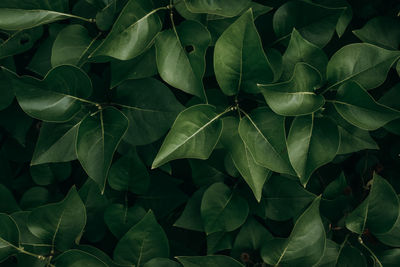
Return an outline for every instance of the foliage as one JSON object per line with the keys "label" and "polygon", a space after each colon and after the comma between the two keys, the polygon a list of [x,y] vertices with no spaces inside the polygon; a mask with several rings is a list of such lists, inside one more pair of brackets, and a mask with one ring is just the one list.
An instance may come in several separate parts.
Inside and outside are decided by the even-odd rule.
{"label": "foliage", "polygon": [[400,5],[398,1],[316,0],[38,0],[1,0],[0,5],[0,261],[2,266],[134,266],[138,267],[289,266],[400,266],[400,79]]}

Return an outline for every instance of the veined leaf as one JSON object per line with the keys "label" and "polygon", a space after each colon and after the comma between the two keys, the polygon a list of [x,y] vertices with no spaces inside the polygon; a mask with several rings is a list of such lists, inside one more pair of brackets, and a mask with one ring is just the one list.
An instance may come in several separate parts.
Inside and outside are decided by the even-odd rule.
{"label": "veined leaf", "polygon": [[360,234],[367,228],[374,234],[384,234],[391,230],[394,227],[400,211],[400,203],[395,191],[389,183],[383,178],[376,174],[374,174],[370,192],[368,196],[353,212],[348,215],[345,222],[348,229],[353,232]]}
{"label": "veined leaf", "polygon": [[130,121],[130,125],[123,140],[133,145],[145,145],[153,142],[160,138],[171,126],[176,117],[184,108],[176,99],[170,89],[160,82],[152,78],[132,80],[126,81],[117,88],[113,101],[118,105],[122,107],[122,111]]}
{"label": "veined leaf", "polygon": [[6,259],[10,256],[18,253],[18,249],[20,245],[20,234],[17,225],[14,220],[10,216],[6,214],[0,213],[0,263]]}
{"label": "veined leaf", "polygon": [[207,256],[182,256],[176,257],[181,264],[185,267],[201,267],[206,266],[215,267],[219,266],[240,267],[244,267],[244,265],[243,265],[234,259],[230,257],[223,255],[211,255]]}
{"label": "veined leaf", "polygon": [[3,43],[0,38],[0,59],[6,58],[10,56],[22,53],[27,51],[31,49],[34,45],[42,36],[44,31],[42,26],[24,30],[20,30],[11,35]]}
{"label": "veined leaf", "polygon": [[7,8],[26,9],[30,10],[35,9],[54,10],[53,11],[65,12],[68,8],[68,0],[54,0],[50,1],[46,0],[21,0],[17,1],[13,0],[3,0],[0,4],[0,8]]}
{"label": "veined leaf", "polygon": [[328,62],[327,71],[327,79],[329,87],[328,89],[336,89],[341,84],[349,80],[355,81],[367,90],[375,88],[382,84],[385,80],[388,72],[391,67],[397,60],[400,56],[400,51],[393,51],[384,49],[377,46],[365,43],[355,43],[344,46],[334,54]]}
{"label": "veined leaf", "polygon": [[65,122],[71,119],[81,111],[84,103],[91,102],[84,99],[90,96],[92,89],[91,79],[83,71],[76,67],[68,65],[62,65],[51,70],[46,76],[43,81],[41,81],[29,76],[25,76],[19,77],[15,74],[9,71],[8,73],[18,102],[22,109],[30,116],[37,119],[50,122]]}
{"label": "veined leaf", "polygon": [[168,240],[161,226],[157,222],[153,212],[150,210],[141,221],[140,221],[129,230],[119,241],[114,251],[114,258],[116,262],[124,264],[133,264],[138,267],[141,266],[153,258],[160,257],[169,257],[169,247]]}
{"label": "veined leaf", "polygon": [[312,173],[319,167],[333,160],[339,147],[339,134],[337,125],[327,118],[315,118],[313,113],[312,115],[297,117],[293,120],[287,140],[287,147],[290,161],[297,174],[300,179],[300,181],[305,187]]}
{"label": "veined leaf", "polygon": [[245,199],[238,195],[223,183],[214,183],[204,193],[201,204],[201,216],[206,234],[210,234],[221,231],[225,231],[227,232],[232,231],[240,227],[245,221],[248,215],[249,209],[248,205]]}
{"label": "veined leaf", "polygon": [[149,48],[158,32],[161,30],[161,22],[155,10],[151,11],[152,5],[150,1],[144,0],[130,0],[123,9],[115,23],[111,31],[101,44],[96,49],[89,57],[106,56],[122,60],[129,60],[139,55]]}
{"label": "veined leaf", "polygon": [[260,84],[258,85],[267,103],[274,112],[280,115],[287,116],[296,116],[309,114],[314,112],[321,108],[325,102],[323,95],[318,95],[314,92],[319,86],[321,82],[321,77],[319,72],[313,67],[305,63],[298,63],[295,67],[292,78],[289,80],[284,82],[273,84]]}
{"label": "veined leaf", "polygon": [[109,265],[104,262],[100,259],[96,257],[95,256],[83,251],[75,249],[73,249],[64,252],[55,259],[57,266],[64,267],[69,267],[75,265],[90,267],[109,267]]}
{"label": "veined leaf", "polygon": [[174,123],[170,131],[166,137],[156,157],[153,162],[152,167],[154,169],[172,160],[183,158],[190,158],[207,159],[218,142],[222,129],[222,123],[219,118],[227,112],[216,114],[216,108],[210,105],[200,104],[186,109],[179,114]]}
{"label": "veined leaf", "polygon": [[336,97],[333,103],[338,113],[346,120],[350,123],[364,130],[375,130],[381,127],[387,123],[395,119],[400,118],[400,112],[380,104],[373,99],[358,83],[350,81],[340,86],[337,92]]}
{"label": "veined leaf", "polygon": [[141,206],[137,205],[130,207],[126,205],[118,204],[112,204],[107,207],[104,213],[104,219],[107,225],[111,232],[115,237],[119,239],[123,237],[129,230],[131,228],[139,222],[146,214],[146,212]]}
{"label": "veined leaf", "polygon": [[201,202],[205,191],[205,187],[202,187],[194,193],[188,201],[181,215],[178,219],[174,224],[175,227],[179,227],[185,229],[196,231],[204,231],[204,228],[201,217]]}
{"label": "veined leaf", "polygon": [[258,202],[260,201],[262,193],[262,189],[265,182],[271,173],[268,169],[264,167],[257,164],[254,158],[251,153],[249,148],[246,144],[241,138],[239,134],[239,119],[232,117],[228,117],[223,119],[224,128],[222,133],[221,142],[224,146],[229,152],[229,155],[232,159],[235,166],[253,192],[254,196]]}
{"label": "veined leaf", "polygon": [[118,110],[112,107],[108,107],[100,110],[96,113],[85,117],[79,126],[76,141],[76,149],[77,157],[88,176],[98,184],[101,191],[104,192],[106,181],[113,156],[116,149],[127,129],[129,124],[129,122],[125,115]]}
{"label": "veined leaf", "polygon": [[274,81],[274,72],[270,63],[263,50],[260,38],[254,24],[253,11],[249,9],[227,28],[216,42],[214,52],[214,67],[216,78],[223,92],[227,95],[235,95],[241,90],[250,93],[258,93],[259,89],[256,83],[268,83]]}
{"label": "veined leaf", "polygon": [[250,0],[237,0],[233,1],[227,0],[211,0],[213,1],[205,0],[184,0],[185,3],[189,11],[195,13],[204,13],[218,15],[226,17],[232,17],[237,15],[249,5]]}
{"label": "veined leaf", "polygon": [[71,248],[76,238],[81,235],[86,223],[86,212],[85,207],[75,187],[72,187],[65,199],[60,202],[39,207],[31,212],[28,217],[28,221],[27,225],[30,232],[47,244],[51,245],[53,250],[64,251]]}
{"label": "veined leaf", "polygon": [[287,239],[279,239],[277,238],[266,242],[262,248],[261,253],[262,258],[266,263],[277,266],[277,265],[286,266],[297,266],[301,267],[312,266],[320,261],[324,253],[326,240],[326,236],[319,212],[320,197],[317,197],[311,204],[303,214],[298,218],[290,235]]}
{"label": "veined leaf", "polygon": [[205,100],[206,96],[202,80],[205,72],[205,54],[211,40],[211,36],[206,27],[195,21],[185,21],[177,27],[175,31],[171,29],[164,31],[158,35],[155,42],[157,67],[159,74],[163,80],[172,86],[177,88],[185,92],[196,96]]}
{"label": "veined leaf", "polygon": [[286,146],[286,137],[284,125],[284,117],[277,115],[266,108],[259,108],[252,111],[250,115],[245,117],[240,121],[239,128],[239,133],[241,138],[257,163],[273,171],[292,175],[296,175],[290,164]]}

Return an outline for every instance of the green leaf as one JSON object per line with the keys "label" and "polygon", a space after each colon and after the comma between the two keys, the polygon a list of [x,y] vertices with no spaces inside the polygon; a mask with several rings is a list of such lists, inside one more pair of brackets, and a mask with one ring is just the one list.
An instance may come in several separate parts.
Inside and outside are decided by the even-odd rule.
{"label": "green leaf", "polygon": [[228,117],[223,119],[224,128],[222,133],[221,142],[224,146],[229,152],[229,156],[232,158],[234,165],[242,176],[251,189],[257,201],[260,201],[261,197],[262,191],[263,186],[270,174],[270,170],[267,169],[257,164],[248,146],[242,140],[239,134],[238,128],[240,124],[238,119],[233,117]]}
{"label": "green leaf", "polygon": [[14,73],[8,72],[11,79],[13,88],[19,104],[24,111],[30,116],[40,120],[52,122],[64,122],[70,120],[82,110],[84,103],[89,101],[83,99],[90,96],[92,88],[91,82],[88,76],[81,69],[68,65],[63,65],[53,69],[48,73],[43,81],[41,81],[29,76],[18,77]]}
{"label": "green leaf", "polygon": [[353,211],[348,215],[345,222],[348,229],[353,232],[360,234],[367,228],[374,234],[384,234],[393,228],[399,215],[400,203],[395,191],[389,183],[383,178],[376,174],[374,174],[370,192],[367,198]]}
{"label": "green leaf", "polygon": [[86,252],[75,249],[73,249],[65,252],[60,255],[55,259],[55,264],[56,262],[57,266],[64,267],[78,266],[97,267],[106,267],[110,266],[108,265],[100,259]]}
{"label": "green leaf", "polygon": [[0,69],[0,110],[4,110],[5,109],[12,104],[12,103],[14,99],[14,93],[12,89],[13,88],[9,86],[9,82],[5,73],[4,72],[4,71],[1,67]]}
{"label": "green leaf", "polygon": [[375,88],[382,84],[385,80],[388,72],[391,67],[400,56],[400,51],[391,51],[366,43],[353,43],[345,46],[338,50],[331,58],[328,63],[327,72],[328,89],[335,89],[341,84],[349,80],[356,81],[364,88],[368,90]]}
{"label": "green leaf", "polygon": [[20,241],[19,230],[14,220],[9,215],[0,213],[0,263],[6,259],[10,256],[18,253],[19,243]]}
{"label": "green leaf", "polygon": [[143,145],[151,143],[157,140],[166,133],[177,116],[184,108],[176,99],[170,89],[160,82],[152,78],[131,80],[122,83],[117,89],[113,101],[118,105],[122,107],[122,111],[129,120],[130,124],[124,139],[128,143],[134,145]]}
{"label": "green leaf", "polygon": [[137,205],[131,207],[125,206],[121,204],[112,204],[107,207],[104,213],[104,219],[108,227],[114,236],[119,239],[127,233],[129,229],[140,221],[146,214],[146,212],[141,206]]}
{"label": "green leaf", "polygon": [[379,258],[381,263],[386,267],[395,267],[397,266],[399,261],[400,261],[400,249],[398,248],[394,248],[396,249],[390,249],[386,250],[379,254]]}
{"label": "green leaf", "polygon": [[265,206],[265,213],[269,219],[280,221],[285,221],[296,217],[304,210],[306,206],[316,198],[314,194],[308,191],[301,186],[297,179],[295,179],[277,175],[273,175],[268,181],[265,186],[262,199]]}
{"label": "green leaf", "polygon": [[147,262],[146,263],[143,267],[181,267],[181,265],[179,263],[166,258],[154,258]]}
{"label": "green leaf", "polygon": [[315,118],[313,113],[312,115],[297,117],[293,120],[289,133],[287,141],[288,152],[290,161],[297,174],[300,179],[300,181],[305,187],[312,173],[318,168],[332,161],[337,153],[339,146],[339,132],[337,127],[329,118]]}
{"label": "green leaf", "polygon": [[[397,110],[400,111],[400,106],[397,100],[400,95],[400,83],[398,83],[392,88],[388,91],[379,99],[379,103]],[[390,122],[385,125],[384,126],[385,129],[395,134],[400,135],[400,119],[396,119],[396,120]],[[400,71],[400,60],[397,65]]]}
{"label": "green leaf", "polygon": [[5,185],[1,184],[0,185],[0,213],[14,213],[12,212],[20,211],[20,208],[15,199],[13,195],[10,191]]}
{"label": "green leaf", "polygon": [[272,265],[293,266],[312,266],[320,261],[324,253],[326,240],[325,230],[319,213],[319,208],[320,198],[318,196],[296,222],[290,236],[286,239],[275,239],[266,242],[262,248],[261,253],[262,259],[267,263]]}
{"label": "green leaf", "polygon": [[228,250],[232,248],[233,238],[233,234],[229,232],[218,232],[207,235],[206,240],[207,238],[207,255],[211,255],[223,250]]}
{"label": "green leaf", "polygon": [[205,266],[210,267],[218,267],[222,266],[237,267],[243,267],[245,266],[232,258],[229,257],[224,255],[212,255],[208,256],[182,256],[176,257],[181,264],[185,267],[201,267]]}
{"label": "green leaf", "polygon": [[200,0],[184,0],[185,3],[189,11],[193,13],[204,13],[218,15],[226,17],[233,17],[237,15],[246,8],[247,8],[251,0],[234,0],[236,1],[222,0],[217,1],[215,0],[210,1]]}
{"label": "green leaf", "polygon": [[326,69],[328,62],[328,58],[322,49],[303,38],[299,32],[294,28],[292,32],[288,47],[283,55],[282,59],[283,73],[280,80],[287,80],[291,78],[295,69],[295,65],[300,62],[306,63],[315,68],[321,74],[320,76],[324,78],[325,77]]}
{"label": "green leaf", "polygon": [[254,24],[253,11],[249,9],[227,28],[216,42],[214,52],[214,67],[216,78],[221,89],[226,95],[235,95],[242,90],[251,93],[259,93],[257,83],[268,83],[274,81],[274,73],[270,63],[263,50],[260,38]]}
{"label": "green leaf", "polygon": [[264,242],[274,239],[270,232],[253,217],[249,217],[246,222],[241,228],[240,231],[236,237],[231,254],[233,256],[236,258],[240,256],[241,254],[246,252],[257,251],[260,249]]}
{"label": "green leaf", "polygon": [[76,153],[75,145],[74,145],[79,126],[83,118],[82,114],[78,114],[68,122],[64,123],[48,123],[44,122],[41,126],[39,136],[37,140],[35,149],[32,158],[31,165],[35,165],[53,162],[66,162],[74,160],[77,158]]}
{"label": "green leaf", "polygon": [[381,234],[375,234],[374,236],[381,242],[386,245],[394,247],[399,247],[400,245],[400,210],[396,221],[391,229],[385,233]]}
{"label": "green leaf", "polygon": [[168,240],[161,226],[157,222],[155,217],[152,211],[149,211],[144,218],[129,230],[119,241],[114,251],[114,260],[119,263],[134,264],[138,267],[141,266],[153,258],[158,257],[169,257],[169,249]]}
{"label": "green leaf", "polygon": [[36,27],[45,24],[51,23],[53,22],[70,18],[79,18],[79,17],[72,15],[53,11],[36,9],[34,10],[12,9],[8,8],[0,8],[0,18],[1,16],[0,25],[0,29],[11,31],[27,29]]}
{"label": "green leaf", "polygon": [[336,243],[329,239],[326,239],[326,245],[325,249],[324,254],[317,266],[320,267],[336,267],[337,260],[339,255],[340,246]]}
{"label": "green leaf", "polygon": [[267,103],[274,112],[280,115],[287,116],[296,116],[309,114],[315,112],[323,106],[325,102],[324,97],[315,93],[314,90],[318,88],[321,82],[321,77],[318,71],[313,67],[305,63],[297,63],[294,69],[293,75],[290,80],[284,82],[272,84],[258,84],[259,87]]}
{"label": "green leaf", "polygon": [[216,107],[209,105],[196,105],[182,111],[177,117],[170,131],[166,137],[156,157],[153,162],[152,167],[154,169],[172,160],[184,158],[190,158],[207,159],[218,142],[222,129],[222,123],[219,119],[225,112],[218,114],[216,112]]}
{"label": "green leaf", "polygon": [[266,108],[258,108],[253,110],[249,116],[245,116],[240,122],[239,127],[239,133],[241,138],[248,149],[251,153],[254,159],[258,164],[267,168],[273,171],[292,175],[296,175],[290,164],[286,146],[286,137],[284,125],[284,117],[277,115]]}
{"label": "green leaf", "polygon": [[89,35],[88,30],[84,27],[78,24],[74,24],[66,27],[60,31],[55,40],[52,47],[51,64],[54,67],[65,64],[76,65],[80,63],[82,58],[87,50],[93,39]]}
{"label": "green leaf", "polygon": [[155,10],[152,11],[152,5],[150,1],[144,0],[129,0],[123,9],[113,26],[111,31],[104,40],[91,55],[90,57],[106,56],[121,60],[129,60],[141,54],[150,47],[157,34],[161,29],[162,24]]}
{"label": "green leaf", "polygon": [[232,231],[240,227],[245,221],[248,215],[249,209],[248,205],[245,199],[238,195],[223,183],[215,183],[206,190],[203,196],[201,204],[201,215],[205,231],[208,235],[220,231]]}
{"label": "green leaf", "polygon": [[99,186],[102,192],[104,192],[106,181],[113,156],[115,151],[123,136],[127,130],[129,122],[125,115],[118,110],[112,107],[108,107],[100,110],[96,113],[85,117],[79,126],[76,141],[76,149],[77,157],[83,167],[90,178],[94,180]]}
{"label": "green leaf", "polygon": [[385,106],[375,101],[371,95],[355,82],[348,82],[341,85],[337,91],[336,98],[333,103],[338,113],[346,120],[350,123],[364,130],[375,130],[383,126],[389,122],[400,117],[400,112]]}
{"label": "green leaf", "polygon": [[57,11],[62,12],[66,11],[68,8],[68,0],[54,0],[50,1],[46,0],[17,0],[19,1],[11,0],[3,0],[0,4],[1,9],[2,8],[8,8],[29,9],[41,9]]}
{"label": "green leaf", "polygon": [[203,82],[202,81],[205,71],[205,54],[211,40],[210,32],[204,26],[198,22],[194,21],[184,21],[174,30],[170,29],[162,32],[158,35],[155,42],[156,54],[156,59],[158,71],[161,78],[170,85],[183,91],[203,99],[206,99]]}
{"label": "green leaf", "polygon": [[129,153],[129,154],[120,158],[112,165],[110,170],[108,182],[111,188],[115,190],[125,192],[129,191],[136,194],[143,194],[147,192],[150,182],[150,178],[147,169],[135,151]]}
{"label": "green leaf", "polygon": [[304,38],[319,47],[324,47],[331,39],[336,27],[339,18],[345,8],[330,8],[304,1],[289,1],[278,8],[273,17],[273,27],[276,34],[280,41],[281,40],[286,39],[291,33],[295,27]]}
{"label": "green leaf", "polygon": [[201,217],[201,204],[204,193],[206,188],[202,187],[193,194],[186,204],[185,208],[180,216],[174,224],[175,227],[179,227],[185,229],[203,232],[204,228]]}
{"label": "green leaf", "polygon": [[346,177],[345,177],[343,172],[342,172],[337,179],[333,180],[332,182],[328,184],[324,190],[323,194],[324,198],[331,199],[337,198],[338,197],[342,195],[344,190],[347,186],[347,182]]}
{"label": "green leaf", "polygon": [[156,62],[155,51],[154,46],[142,54],[130,60],[124,61],[115,60],[111,61],[111,88],[120,85],[124,81],[130,79],[140,79],[150,77],[156,75],[158,72]]}
{"label": "green leaf", "polygon": [[52,245],[52,250],[56,249],[59,251],[64,251],[71,248],[76,239],[81,235],[86,223],[86,212],[85,207],[77,192],[75,187],[72,187],[65,199],[60,202],[42,206],[32,211],[29,215],[27,225],[30,232],[47,244]]}
{"label": "green leaf", "polygon": [[3,42],[0,41],[0,59],[25,52],[31,49],[38,40],[42,37],[43,33],[43,27],[38,27],[19,31],[16,32]]}
{"label": "green leaf", "polygon": [[367,22],[361,29],[355,30],[353,32],[358,38],[364,42],[379,46],[386,49],[397,50],[399,49],[400,41],[400,22],[398,19],[390,17],[375,17]]}
{"label": "green leaf", "polygon": [[32,175],[32,180],[37,184],[43,186],[53,184],[57,182],[61,182],[67,179],[71,174],[71,165],[68,163],[57,163],[55,164],[47,164],[37,165],[31,166],[30,171],[31,177]]}
{"label": "green leaf", "polygon": [[367,262],[365,257],[361,251],[354,247],[350,245],[342,244],[341,249],[339,252],[338,258],[337,259],[336,266],[350,266],[365,267],[367,266]]}

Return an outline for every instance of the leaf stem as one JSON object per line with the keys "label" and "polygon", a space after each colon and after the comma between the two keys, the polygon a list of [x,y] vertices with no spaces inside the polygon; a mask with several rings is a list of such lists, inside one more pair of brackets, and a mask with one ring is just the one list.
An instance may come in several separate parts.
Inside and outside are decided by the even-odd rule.
{"label": "leaf stem", "polygon": [[382,263],[380,261],[371,249],[367,246],[365,244],[362,238],[361,237],[360,235],[358,238],[359,243],[370,253],[375,262],[376,263],[381,267],[383,267]]}

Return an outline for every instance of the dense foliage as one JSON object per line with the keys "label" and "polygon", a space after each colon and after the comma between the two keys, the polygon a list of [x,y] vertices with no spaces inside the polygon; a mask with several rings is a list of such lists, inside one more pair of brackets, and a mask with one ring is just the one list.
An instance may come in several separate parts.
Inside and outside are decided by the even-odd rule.
{"label": "dense foliage", "polygon": [[252,0],[0,0],[0,258],[1,266],[134,266],[139,267],[280,266],[400,266],[400,60],[400,5],[399,1],[363,0]]}

